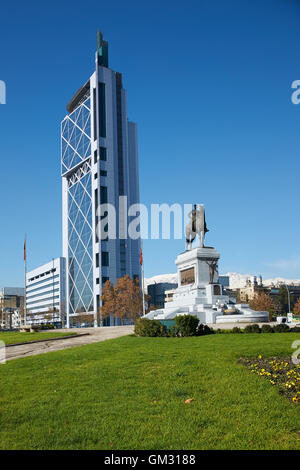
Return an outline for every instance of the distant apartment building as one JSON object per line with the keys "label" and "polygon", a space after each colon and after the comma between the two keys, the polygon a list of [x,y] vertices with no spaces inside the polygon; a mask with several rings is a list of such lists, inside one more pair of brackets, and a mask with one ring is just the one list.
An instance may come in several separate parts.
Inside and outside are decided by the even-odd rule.
{"label": "distant apartment building", "polygon": [[172,289],[166,290],[165,293],[165,302],[169,302],[173,301],[173,296],[176,290],[176,288],[174,288]]}
{"label": "distant apartment building", "polygon": [[26,323],[29,324],[55,323],[56,324],[60,323],[64,324],[66,296],[65,278],[66,274],[65,258],[59,257],[35,269],[28,272],[26,276]]}
{"label": "distant apartment building", "polygon": [[230,277],[225,275],[220,275],[219,278],[219,282],[223,287],[228,288],[230,287]]}
{"label": "distant apartment building", "polygon": [[153,306],[156,307],[164,307],[166,294],[166,291],[177,288],[179,284],[175,283],[161,282],[163,283],[156,283],[148,285],[147,290],[150,297],[148,304]]}
{"label": "distant apartment building", "polygon": [[14,287],[3,287],[0,291],[0,308],[1,310],[6,309],[16,309],[24,306],[24,288]]}
{"label": "distant apartment building", "polygon": [[19,324],[20,313],[23,308],[24,304],[24,288],[14,287],[3,287],[0,291],[0,327],[6,329],[16,328]]}
{"label": "distant apartment building", "polygon": [[269,289],[264,288],[262,282],[262,278],[260,277],[258,283],[256,275],[251,278],[247,279],[245,287],[238,289],[240,298],[241,303],[242,302],[247,303],[253,299],[257,293],[264,291],[266,291]]}
{"label": "distant apartment building", "polygon": [[[278,302],[280,296],[280,292],[282,292],[282,287],[283,289],[284,294],[285,294],[289,293],[291,306],[292,311],[293,307],[300,297],[300,285],[286,285],[282,284],[281,286],[272,286],[268,288],[268,292],[275,303]],[[281,306],[286,310],[287,313],[288,309],[288,296],[286,296],[286,303],[285,307]]]}

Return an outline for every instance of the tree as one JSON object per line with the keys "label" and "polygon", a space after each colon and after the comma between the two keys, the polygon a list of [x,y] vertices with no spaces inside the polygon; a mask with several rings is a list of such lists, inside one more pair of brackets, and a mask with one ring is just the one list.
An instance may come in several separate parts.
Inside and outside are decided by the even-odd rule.
{"label": "tree", "polygon": [[151,311],[158,310],[162,308],[158,306],[153,305],[155,304],[150,304],[148,308],[146,309],[146,313],[149,313]]}
{"label": "tree", "polygon": [[296,315],[300,315],[300,296],[294,306],[294,312]]}
{"label": "tree", "polygon": [[138,279],[134,280],[127,275],[125,276],[117,280],[115,286],[108,280],[104,285],[102,290],[101,301],[102,305],[98,309],[98,320],[101,324],[104,319],[113,316],[114,326],[118,317],[123,325],[126,320],[133,322],[140,316],[142,309],[142,298]]}
{"label": "tree", "polygon": [[86,323],[90,324],[93,323],[94,317],[94,315],[90,313],[82,313],[80,314],[75,316],[74,319],[76,322],[81,323]]}
{"label": "tree", "polygon": [[115,288],[116,294],[116,299],[117,315],[121,320],[122,324],[124,324],[125,320],[129,320],[133,322],[141,315],[142,309],[142,298],[138,279],[134,280],[127,275],[117,280]]}
{"label": "tree", "polygon": [[274,316],[275,310],[275,305],[270,295],[265,293],[266,292],[259,292],[255,294],[253,299],[251,300],[249,304],[252,309],[258,311],[268,311],[269,313],[269,320],[271,321],[273,314]]}
{"label": "tree", "polygon": [[110,317],[110,315],[113,315],[114,323],[115,324],[116,313],[117,311],[116,291],[112,283],[108,280],[107,280],[103,286],[101,298],[102,304],[99,308],[98,311],[100,319],[100,324],[106,318]]}

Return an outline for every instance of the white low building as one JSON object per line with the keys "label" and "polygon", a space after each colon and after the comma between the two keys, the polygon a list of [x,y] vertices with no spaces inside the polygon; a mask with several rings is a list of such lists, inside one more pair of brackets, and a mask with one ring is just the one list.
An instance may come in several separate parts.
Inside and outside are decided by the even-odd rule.
{"label": "white low building", "polygon": [[57,323],[65,324],[66,296],[66,288],[65,283],[66,273],[65,258],[59,257],[35,269],[28,272],[26,276],[26,324]]}

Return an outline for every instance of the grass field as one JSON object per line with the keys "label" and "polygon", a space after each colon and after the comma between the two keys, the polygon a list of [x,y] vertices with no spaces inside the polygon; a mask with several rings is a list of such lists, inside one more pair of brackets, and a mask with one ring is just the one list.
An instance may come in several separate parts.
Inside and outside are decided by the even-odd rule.
{"label": "grass field", "polygon": [[[280,394],[277,388],[242,365],[237,361],[241,356],[256,357],[288,356],[292,354],[291,343],[300,337],[299,333],[269,334],[228,334],[189,338],[139,338],[130,336],[56,352],[10,361],[5,365],[0,365],[0,449],[249,449],[300,449],[300,407]],[[190,404],[184,404],[187,398],[195,398]]]}
{"label": "grass field", "polygon": [[30,342],[43,339],[49,339],[53,338],[67,336],[75,334],[73,333],[58,333],[54,331],[49,332],[32,332],[34,333],[27,332],[0,332],[0,341],[4,341],[5,344],[12,344],[26,342]]}

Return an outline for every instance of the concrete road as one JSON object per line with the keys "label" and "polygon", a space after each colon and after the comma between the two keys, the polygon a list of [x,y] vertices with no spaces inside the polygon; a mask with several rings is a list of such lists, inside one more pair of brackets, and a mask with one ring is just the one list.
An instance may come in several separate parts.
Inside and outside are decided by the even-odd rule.
{"label": "concrete road", "polygon": [[47,352],[61,350],[102,341],[128,335],[133,333],[134,326],[119,326],[117,327],[87,328],[83,328],[61,329],[56,331],[60,333],[67,332],[88,333],[90,334],[84,336],[52,341],[48,341],[36,343],[13,346],[6,348],[6,360],[10,360],[30,356],[47,353]]}

